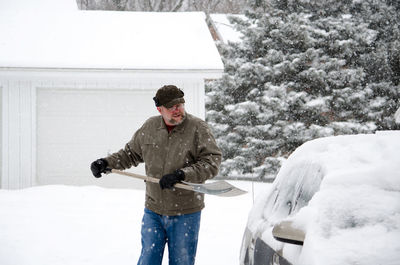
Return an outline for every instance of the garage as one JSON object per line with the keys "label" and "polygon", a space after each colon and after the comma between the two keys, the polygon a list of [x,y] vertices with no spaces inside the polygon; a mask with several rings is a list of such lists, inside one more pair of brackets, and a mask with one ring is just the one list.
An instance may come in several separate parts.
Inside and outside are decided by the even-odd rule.
{"label": "garage", "polygon": [[[2,38],[2,48],[0,52],[0,77],[1,123],[0,188],[17,189],[40,185],[95,185],[120,188],[142,186],[142,182],[113,174],[97,180],[92,176],[89,168],[92,161],[122,148],[147,118],[158,114],[152,99],[157,89],[166,84],[175,84],[185,92],[186,110],[190,113],[205,119],[204,90],[205,80],[220,78],[223,72],[223,64],[207,26],[204,13],[196,12],[185,13],[94,11],[79,11],[74,0],[46,1],[46,6],[25,0],[25,5],[9,2],[4,6],[0,5],[0,34]],[[144,174],[144,166],[129,170]],[[60,1],[69,8],[60,8]]]}

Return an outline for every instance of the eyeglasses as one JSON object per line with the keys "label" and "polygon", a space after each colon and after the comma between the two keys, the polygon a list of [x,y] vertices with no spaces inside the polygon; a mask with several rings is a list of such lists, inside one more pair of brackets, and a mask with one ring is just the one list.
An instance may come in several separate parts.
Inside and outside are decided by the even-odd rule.
{"label": "eyeglasses", "polygon": [[168,108],[166,106],[165,108],[169,111],[171,112],[175,110],[179,110],[183,108],[184,106],[184,104],[180,103],[181,104],[177,104],[173,106]]}

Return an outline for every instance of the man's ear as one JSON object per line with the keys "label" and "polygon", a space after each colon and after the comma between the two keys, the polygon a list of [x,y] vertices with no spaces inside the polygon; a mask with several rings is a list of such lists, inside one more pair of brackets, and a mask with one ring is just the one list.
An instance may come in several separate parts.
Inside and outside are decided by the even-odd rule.
{"label": "man's ear", "polygon": [[159,107],[157,107],[158,112],[161,114],[161,108]]}

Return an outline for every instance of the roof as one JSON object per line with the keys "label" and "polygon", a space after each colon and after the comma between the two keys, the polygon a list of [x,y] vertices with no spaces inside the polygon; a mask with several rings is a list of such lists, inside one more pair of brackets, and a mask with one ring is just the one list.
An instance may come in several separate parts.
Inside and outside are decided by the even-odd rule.
{"label": "roof", "polygon": [[140,69],[217,70],[222,72],[223,66],[220,56],[206,24],[204,12],[176,12],[172,13],[160,12],[82,11],[78,9],[74,0],[14,0],[12,1],[0,1],[0,67],[55,68]]}

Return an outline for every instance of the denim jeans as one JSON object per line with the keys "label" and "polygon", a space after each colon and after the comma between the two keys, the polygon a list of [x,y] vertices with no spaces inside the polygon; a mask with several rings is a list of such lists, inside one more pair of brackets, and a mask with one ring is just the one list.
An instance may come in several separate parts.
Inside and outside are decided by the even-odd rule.
{"label": "denim jeans", "polygon": [[193,265],[195,261],[195,257],[197,248],[198,236],[200,225],[201,211],[195,213],[175,216],[165,216],[157,214],[146,208],[145,207],[142,223],[141,233],[142,239],[142,249],[140,259],[139,257],[138,265],[161,265],[163,257],[166,242],[168,245],[169,261],[169,265]]}

